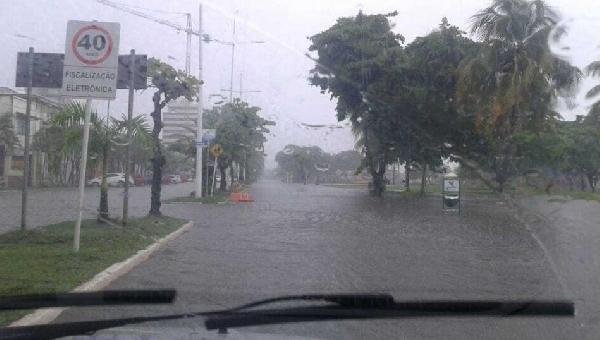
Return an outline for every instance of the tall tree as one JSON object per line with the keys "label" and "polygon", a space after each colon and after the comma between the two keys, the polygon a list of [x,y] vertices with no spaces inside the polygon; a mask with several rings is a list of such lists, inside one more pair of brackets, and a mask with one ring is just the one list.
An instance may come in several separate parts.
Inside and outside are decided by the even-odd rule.
{"label": "tall tree", "polygon": [[477,54],[465,62],[460,72],[458,98],[465,112],[474,112],[476,125],[486,141],[488,152],[479,155],[479,164],[485,166],[495,173],[496,189],[502,191],[506,183],[517,171],[515,155],[517,144],[514,137],[523,131],[538,131],[544,129],[549,121],[556,120],[558,115],[552,108],[557,96],[571,96],[580,76],[580,71],[552,54],[548,46],[548,41],[559,18],[555,12],[541,0],[493,0],[491,5],[474,15],[471,31],[481,42],[481,47]]}
{"label": "tall tree", "polygon": [[406,47],[406,66],[403,70],[407,79],[404,91],[401,115],[403,119],[398,121],[400,125],[396,127],[399,134],[395,149],[401,151],[398,156],[408,164],[413,162],[418,163],[422,171],[421,182],[421,193],[424,194],[427,169],[434,169],[441,166],[443,158],[449,157],[455,145],[460,144],[464,126],[456,109],[455,100],[458,69],[463,60],[475,54],[477,45],[471,40],[457,27],[450,25],[447,19],[443,18],[437,29],[424,37],[418,37]]}
{"label": "tall tree", "polygon": [[373,179],[372,195],[381,196],[385,188],[383,179],[391,145],[390,115],[394,114],[393,110],[382,110],[381,107],[392,107],[386,103],[380,103],[380,98],[374,88],[402,54],[401,43],[405,42],[402,36],[393,32],[388,18],[396,15],[397,13],[382,15],[366,15],[361,12],[355,17],[339,18],[335,24],[325,31],[310,37],[312,43],[308,50],[316,53],[315,66],[311,71],[310,82],[321,89],[322,93],[329,92],[332,98],[337,98],[336,110],[338,121],[349,119],[359,136],[366,155],[365,164]]}
{"label": "tall tree", "polygon": [[[262,168],[262,164],[258,165],[257,161],[264,159],[257,154],[262,154],[263,145],[267,141],[265,136],[269,131],[268,126],[275,124],[259,116],[260,107],[251,106],[247,103],[238,99],[234,99],[234,101],[215,108],[217,118],[215,122],[216,132],[216,137],[215,142],[221,145],[224,152],[219,158],[217,166],[221,174],[221,189],[225,191],[226,185],[226,181],[225,177],[226,169],[231,167],[234,162],[239,164],[242,173],[258,173]],[[250,166],[256,166],[259,168],[254,168]]]}
{"label": "tall tree", "polygon": [[155,58],[150,58],[148,62],[148,73],[150,81],[150,87],[156,88],[152,98],[154,107],[151,115],[153,119],[153,128],[152,132],[153,150],[152,164],[153,174],[151,190],[151,206],[149,214],[155,216],[160,216],[161,197],[161,189],[162,169],[165,163],[162,147],[159,136],[162,129],[162,109],[170,102],[178,98],[183,97],[190,101],[194,99],[197,94],[199,82],[195,77],[188,75],[183,71],[177,70],[171,66]]}

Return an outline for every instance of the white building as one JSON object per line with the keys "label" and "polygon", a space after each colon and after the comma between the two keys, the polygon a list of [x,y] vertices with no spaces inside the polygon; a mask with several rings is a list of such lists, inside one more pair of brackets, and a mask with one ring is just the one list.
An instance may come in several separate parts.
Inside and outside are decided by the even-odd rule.
{"label": "white building", "polygon": [[193,138],[191,139],[194,140],[196,135],[196,120],[198,112],[198,107],[197,103],[187,101],[185,98],[180,98],[167,105],[167,110],[163,112],[162,122],[163,120],[162,140],[165,145],[171,144],[185,137]]}
{"label": "white building", "polygon": [[[0,116],[8,115],[12,118],[12,122],[19,144],[13,147],[5,145],[0,145],[0,186],[7,186],[14,187],[21,186],[24,166],[24,152],[23,148],[25,140],[25,136],[26,122],[25,118],[26,106],[26,95],[18,92],[6,87],[0,87]],[[59,110],[61,105],[56,101],[49,98],[37,95],[33,95],[31,106],[30,133],[30,144],[33,136],[42,127],[42,123],[49,120],[55,112]],[[31,172],[29,176],[30,181],[33,185],[37,185],[41,172],[45,168],[43,163],[47,157],[42,153],[32,151],[30,155]]]}

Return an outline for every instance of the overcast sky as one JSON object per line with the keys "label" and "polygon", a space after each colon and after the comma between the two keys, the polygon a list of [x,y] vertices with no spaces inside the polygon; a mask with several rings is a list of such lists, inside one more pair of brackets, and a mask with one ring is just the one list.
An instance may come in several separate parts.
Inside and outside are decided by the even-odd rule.
{"label": "overcast sky", "polygon": [[[428,0],[411,1],[365,0],[361,1],[347,0],[212,0],[203,2],[203,31],[215,39],[232,40],[233,16],[237,18],[235,40],[240,41],[262,40],[265,44],[241,44],[236,50],[234,65],[234,89],[239,90],[241,73],[243,73],[243,90],[261,90],[261,92],[244,94],[244,99],[262,108],[262,116],[277,122],[266,146],[271,166],[273,155],[286,144],[318,145],[330,153],[352,148],[354,141],[349,129],[306,129],[299,124],[336,124],[335,103],[317,89],[308,85],[307,76],[314,63],[305,57],[309,44],[307,37],[327,29],[340,17],[355,15],[360,9],[369,14],[398,11],[398,16],[394,17],[395,31],[404,35],[408,42],[433,30],[445,15],[452,24],[467,30],[470,16],[490,2],[479,0]],[[127,54],[133,47],[137,53],[159,58],[181,69],[185,66],[185,34],[163,25],[103,5],[94,0],[4,0],[0,18],[4,24],[0,33],[2,66],[0,70],[0,86],[14,87],[16,54],[32,45],[40,52],[64,52],[66,25],[69,19],[121,22],[120,54]],[[593,60],[600,60],[600,1],[548,0],[570,24],[571,33],[555,48],[581,68]],[[231,49],[227,46],[210,43],[204,45],[204,107],[211,107],[216,100],[210,94],[228,94],[220,90],[229,88],[231,66]],[[184,26],[186,16],[177,13],[191,12],[194,28],[198,27],[198,0],[118,0],[117,2],[137,9],[157,18],[166,19]],[[147,114],[152,110],[150,90],[136,95],[135,112]],[[126,110],[127,92],[120,89],[117,98],[111,107],[111,114],[120,116]],[[577,108],[570,110],[558,107],[566,119],[572,119],[576,113],[584,113],[587,104],[580,97]],[[192,73],[198,73],[198,39],[194,37],[192,47]],[[95,101],[98,112],[106,113],[106,102]],[[593,83],[587,80],[582,87],[582,91]]]}

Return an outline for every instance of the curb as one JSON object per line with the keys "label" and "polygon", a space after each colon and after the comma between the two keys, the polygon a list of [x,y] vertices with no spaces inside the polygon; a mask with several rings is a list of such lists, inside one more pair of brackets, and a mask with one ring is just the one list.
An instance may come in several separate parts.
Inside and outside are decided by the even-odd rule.
{"label": "curb", "polygon": [[[193,222],[190,221],[178,229],[162,238],[123,261],[114,264],[97,274],[90,280],[76,287],[72,292],[81,292],[97,290],[104,288],[110,284],[111,282],[127,273],[136,266],[147,260],[152,254],[159,250],[168,242],[176,238],[188,230],[193,226]],[[10,324],[9,327],[26,326],[44,324],[48,324],[57,318],[66,308],[54,308],[38,309],[33,312]]]}

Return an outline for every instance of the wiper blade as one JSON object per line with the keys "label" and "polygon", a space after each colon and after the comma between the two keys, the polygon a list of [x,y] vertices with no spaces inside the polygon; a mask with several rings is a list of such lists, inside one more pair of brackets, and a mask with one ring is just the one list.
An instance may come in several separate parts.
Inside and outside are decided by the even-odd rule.
{"label": "wiper blade", "polygon": [[233,328],[271,324],[298,322],[355,319],[426,317],[511,317],[539,316],[568,317],[574,316],[575,312],[574,303],[567,301],[432,301],[400,302],[378,307],[365,307],[332,305],[324,306],[287,308],[245,311],[211,316],[205,320],[205,326],[208,330]]}
{"label": "wiper blade", "polygon": [[377,307],[390,306],[395,302],[393,296],[389,294],[371,294],[368,293],[364,294],[316,294],[294,295],[290,295],[272,298],[261,300],[246,304],[233,308],[227,310],[227,312],[234,312],[274,303],[296,301],[321,301],[333,303],[343,306],[350,307],[352,306],[365,308],[372,307]]}
{"label": "wiper blade", "polygon": [[[148,317],[139,317],[19,327],[0,328],[0,340],[15,339],[47,339],[89,333],[104,329],[139,323],[203,316],[208,317],[204,322],[208,330],[281,323],[332,320],[411,317],[488,316],[573,316],[575,312],[574,304],[569,301],[433,301],[395,302],[391,295],[383,294],[315,294],[311,295],[292,295],[262,300],[229,309],[191,313],[177,314]],[[319,300],[332,304],[307,307],[268,309],[251,309],[257,307],[278,302],[301,301],[314,301]]]}
{"label": "wiper blade", "polygon": [[176,296],[176,290],[110,290],[108,291],[63,293],[22,295],[6,297],[0,297],[0,310],[14,310],[59,307],[88,306],[146,304],[172,303]]}

